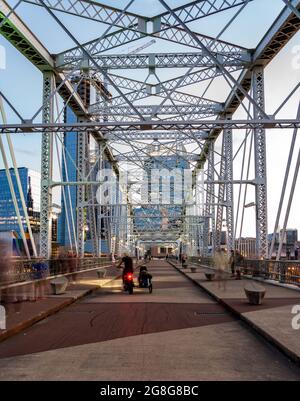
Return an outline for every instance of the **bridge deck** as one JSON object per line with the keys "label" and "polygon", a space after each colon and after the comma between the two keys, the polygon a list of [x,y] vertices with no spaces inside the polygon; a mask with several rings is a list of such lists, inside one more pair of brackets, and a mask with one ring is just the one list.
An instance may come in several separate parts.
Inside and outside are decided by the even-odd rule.
{"label": "bridge deck", "polygon": [[0,344],[0,379],[34,379],[115,380],[162,380],[173,379],[177,380],[226,379],[240,380],[245,379],[275,379],[300,380],[300,371],[279,353],[265,344],[246,328],[220,305],[165,261],[151,261],[149,268],[153,276],[154,291],[151,295],[145,290],[139,289],[131,296],[122,292],[120,280],[116,280],[97,291],[29,329],[5,341]]}

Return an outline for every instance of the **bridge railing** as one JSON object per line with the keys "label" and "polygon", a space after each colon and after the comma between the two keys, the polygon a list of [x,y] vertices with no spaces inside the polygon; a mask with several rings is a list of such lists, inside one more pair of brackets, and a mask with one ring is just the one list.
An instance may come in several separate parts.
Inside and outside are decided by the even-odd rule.
{"label": "bridge railing", "polygon": [[[276,281],[280,283],[292,284],[300,286],[300,261],[285,261],[265,260],[249,259],[245,259],[236,267],[240,267],[241,271],[245,275]],[[214,258],[191,258],[191,262],[201,264],[213,268],[215,267]]]}
{"label": "bridge railing", "polygon": [[0,261],[0,286],[17,283],[20,283],[40,278],[54,276],[71,273],[79,272],[109,264],[112,261],[108,258],[86,257],[88,258],[64,258],[47,260],[43,259],[34,259],[30,260],[20,259],[12,259],[5,261]]}

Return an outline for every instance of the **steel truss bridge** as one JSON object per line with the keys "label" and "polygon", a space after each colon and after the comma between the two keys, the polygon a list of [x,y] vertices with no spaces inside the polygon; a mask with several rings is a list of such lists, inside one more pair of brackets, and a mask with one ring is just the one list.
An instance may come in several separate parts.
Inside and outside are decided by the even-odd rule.
{"label": "steel truss bridge", "polygon": [[[134,252],[140,243],[174,244],[194,256],[208,256],[209,251],[220,248],[225,225],[228,250],[236,248],[242,232],[247,191],[250,184],[255,190],[255,197],[256,257],[267,258],[273,253],[275,233],[270,247],[268,241],[268,205],[267,201],[266,130],[282,130],[283,137],[292,131],[293,137],[274,232],[277,232],[298,129],[300,125],[300,107],[297,115],[278,116],[292,98],[299,99],[299,83],[271,114],[265,102],[265,69],[300,29],[300,0],[277,0],[282,9],[254,48],[249,49],[222,39],[234,24],[239,24],[241,14],[268,0],[193,0],[175,8],[170,0],[156,0],[162,12],[151,16],[151,10],[145,10],[146,16],[135,12],[139,0],[130,0],[121,8],[89,0],[22,0],[14,3],[0,0],[0,34],[40,71],[43,78],[40,107],[30,119],[22,117],[13,100],[0,89],[4,107],[11,109],[16,120],[8,121],[4,118],[0,127],[1,138],[25,134],[42,135],[41,159],[40,257],[51,257],[52,190],[59,185],[66,210],[69,241],[79,257],[84,255],[86,230],[89,230],[94,256],[101,254],[101,238],[107,242],[109,253]],[[173,202],[158,205],[150,195],[145,204],[138,186],[142,175],[149,174],[152,167],[169,169],[183,165],[192,171],[190,196],[193,202],[183,202],[177,211]],[[23,8],[44,10],[45,27],[50,18],[62,35],[61,43],[73,42],[73,47],[56,54],[47,49],[21,17]],[[118,183],[123,171],[129,171],[132,178],[125,185],[118,185],[123,200],[97,199],[97,189],[106,183],[97,179],[97,172],[104,170],[108,163]],[[65,22],[70,17],[78,26],[91,24],[91,33],[97,24],[102,35],[86,42],[82,41],[78,31]],[[154,38],[158,46],[159,52],[129,54],[128,46],[138,46]],[[76,156],[70,161],[76,177],[68,170],[66,161],[71,159],[65,140],[68,134],[76,132],[77,136]],[[207,19],[221,21],[222,14],[224,23],[216,22],[218,33],[211,37],[196,30]],[[294,171],[294,179],[283,228],[286,227],[300,163],[300,156]],[[61,181],[54,181],[53,175],[55,148],[58,153]],[[70,188],[76,186],[76,204],[70,200]],[[70,121],[64,119],[67,110],[71,110],[77,119]],[[32,243],[33,238],[26,210],[24,210],[28,230]],[[235,151],[233,134],[239,136],[240,145]],[[163,195],[159,184],[156,188],[158,198]],[[19,203],[15,202],[16,214],[20,216]],[[203,182],[198,180],[201,170],[204,174]],[[240,154],[243,162],[235,166]],[[221,102],[218,92],[226,94]],[[5,167],[5,149],[1,146]],[[26,233],[21,229],[23,240]],[[25,96],[30,101],[30,92]]]}

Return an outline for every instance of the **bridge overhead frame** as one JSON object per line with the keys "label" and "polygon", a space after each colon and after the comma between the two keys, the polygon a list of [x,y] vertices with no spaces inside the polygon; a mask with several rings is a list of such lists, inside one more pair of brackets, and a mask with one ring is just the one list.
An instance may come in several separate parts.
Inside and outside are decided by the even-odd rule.
{"label": "bridge overhead frame", "polygon": [[[188,238],[189,242],[196,244],[195,252],[208,256],[210,230],[212,249],[220,247],[224,213],[227,230],[227,249],[235,248],[236,220],[235,222],[234,186],[251,183],[255,186],[256,230],[256,250],[258,258],[268,257],[267,231],[268,227],[266,150],[265,129],[299,129],[300,119],[292,116],[284,120],[265,113],[264,70],[300,28],[300,0],[283,1],[283,9],[255,50],[249,49],[225,41],[195,32],[190,27],[191,22],[232,9],[233,15],[229,23],[221,29],[222,35],[248,5],[258,0],[229,0],[225,2],[197,0],[175,8],[163,0],[157,0],[166,11],[158,15],[146,16],[131,12],[133,0],[123,10],[97,2],[82,0],[66,3],[62,0],[25,0],[33,7],[43,7],[49,15],[74,42],[75,47],[53,56],[35,36],[17,14],[18,6],[12,9],[6,1],[0,0],[0,33],[42,72],[44,81],[42,106],[29,121],[23,120],[0,125],[0,133],[42,133],[41,238],[41,256],[47,258],[51,253],[51,223],[53,152],[53,137],[70,132],[78,132],[78,154],[74,161],[78,174],[77,182],[61,182],[54,185],[77,185],[77,248],[80,255],[84,255],[84,239],[87,214],[89,218],[94,254],[101,252],[98,245],[101,234],[101,219],[105,219],[107,238],[112,254],[119,239],[117,220],[130,222],[130,235],[121,235],[129,248],[133,249],[132,203],[128,197],[125,214],[115,205],[96,205],[94,169],[103,167],[103,157],[110,162],[117,178],[125,162],[131,165],[132,171],[145,168],[145,162],[152,157],[149,144],[155,144],[190,165],[193,170],[205,169],[205,203],[195,227],[190,225],[189,212],[185,209],[186,220],[181,231],[173,234]],[[236,130],[246,130],[254,133],[253,153],[255,169],[255,179],[234,179],[234,155],[231,138]],[[108,25],[102,36],[86,43],[79,42],[61,19],[61,13]],[[148,37],[180,45],[181,51],[172,53],[118,54],[118,49]],[[228,96],[224,104],[205,97],[206,91],[218,77],[229,85]],[[65,102],[61,114],[67,106],[72,109],[78,120],[74,123],[61,123],[55,116],[55,99],[58,94]],[[97,103],[90,105],[77,88],[83,80],[96,91]],[[145,69],[148,75],[144,82],[126,76],[126,70]],[[159,71],[170,68],[182,69],[177,77],[164,81],[159,76]],[[184,89],[206,82],[206,90],[193,95]],[[235,120],[234,113],[241,107],[247,110],[247,119]],[[216,152],[215,142],[220,135],[224,137],[221,153]],[[97,145],[92,160],[90,146],[93,138]],[[175,149],[183,147],[189,149],[177,154]],[[35,122],[42,112],[42,123]],[[89,198],[91,206],[83,206]],[[142,104],[144,98],[148,103]]]}

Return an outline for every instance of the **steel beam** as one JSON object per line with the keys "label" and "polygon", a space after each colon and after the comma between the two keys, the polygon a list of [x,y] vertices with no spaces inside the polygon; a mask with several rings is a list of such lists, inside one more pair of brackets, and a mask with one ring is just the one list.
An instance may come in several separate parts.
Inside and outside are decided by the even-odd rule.
{"label": "steel beam", "polygon": [[[85,219],[84,208],[81,206],[85,199],[86,187],[85,185],[78,185],[77,188],[77,202],[76,200],[77,208],[76,220],[77,226],[78,255],[80,257],[84,257],[84,247],[85,225]],[[88,147],[87,138],[87,133],[83,132],[78,133],[77,146],[77,168],[80,173],[77,174],[77,178],[78,182],[85,181],[86,169],[86,163],[88,153],[87,151]]]}
{"label": "steel beam", "polygon": [[[52,180],[53,168],[53,135],[48,132],[44,132],[42,135],[41,164],[41,189],[40,224],[40,256],[48,259],[51,255],[52,221],[51,217],[52,199],[52,188],[50,184]],[[52,123],[54,119],[54,102],[51,94],[55,87],[55,78],[53,72],[44,72],[43,77],[43,112],[42,117],[44,123]]]}
{"label": "steel beam", "polygon": [[[157,53],[118,55],[95,55],[93,57],[101,67],[110,70],[115,69],[119,70],[124,69],[167,68],[213,67],[217,67],[208,56],[200,52],[188,53]],[[251,61],[251,51],[247,52],[243,50],[239,52],[219,52],[214,54],[224,66],[239,66],[243,67],[248,65]],[[74,65],[80,63],[84,69],[89,68],[93,69],[88,60],[84,59],[80,55],[66,58],[63,54],[56,57],[56,68],[60,68],[64,71],[74,68]]]}
{"label": "steel beam", "polygon": [[[267,210],[267,182],[266,159],[266,146],[265,129],[262,127],[257,127],[254,132],[254,142],[255,164],[255,178],[257,182],[256,189],[256,251],[258,257],[267,258],[268,256],[268,241],[267,237],[268,233]],[[263,109],[265,105],[264,80],[264,67],[256,67],[253,71],[253,96]],[[262,117],[258,110],[254,110],[254,118],[261,119]]]}
{"label": "steel beam", "polygon": [[225,184],[226,200],[226,214],[227,236],[227,249],[228,253],[233,249],[235,249],[235,241],[234,234],[235,236],[234,223],[234,204],[233,181],[233,159],[232,136],[232,129],[228,128],[230,129],[225,129],[224,134],[225,147],[224,148],[225,152],[223,156],[225,157],[225,180],[228,182]]}
{"label": "steel beam", "polygon": [[240,130],[261,128],[272,129],[289,129],[300,128],[300,119],[271,119],[235,120],[194,120],[178,121],[168,120],[158,121],[154,120],[131,122],[122,121],[118,122],[101,122],[93,121],[69,124],[67,123],[38,123],[34,124],[30,122],[21,124],[0,124],[0,134],[6,133],[21,134],[25,133],[62,132],[77,132],[100,131],[104,134],[110,132],[118,132],[137,130],[143,131],[168,130],[176,130],[183,131],[188,130],[205,131],[213,129],[223,129],[228,128]]}
{"label": "steel beam", "polygon": [[[136,106],[137,110],[143,115],[167,115],[178,114],[182,115],[195,114],[212,114],[210,115],[218,114],[222,109],[222,104],[204,105],[161,105],[157,105],[140,105]],[[114,116],[112,115],[125,116],[129,116],[136,115],[133,111],[131,107],[127,106],[117,106],[99,107],[99,106],[92,109],[91,112],[92,114]]]}
{"label": "steel beam", "polygon": [[[289,41],[300,29],[300,21],[294,13],[286,6],[276,19],[256,48],[253,52],[252,62],[248,68],[244,71],[243,71],[238,79],[239,84],[247,91],[251,90],[252,69],[256,66],[262,66],[266,67],[276,56]],[[225,118],[225,115],[229,113],[233,115],[240,106],[244,98],[244,94],[234,87],[227,99],[225,103],[224,111],[220,114],[219,118]],[[203,165],[206,159],[210,141],[208,140],[201,153],[200,162],[200,167]],[[213,129],[209,136],[210,140],[216,140],[222,130],[220,129]],[[300,11],[300,0],[294,0],[290,3]]]}

